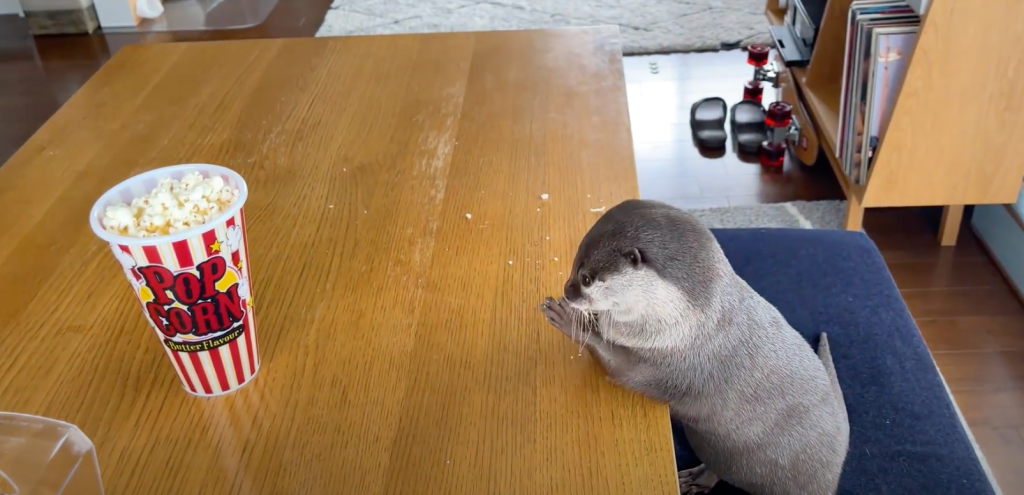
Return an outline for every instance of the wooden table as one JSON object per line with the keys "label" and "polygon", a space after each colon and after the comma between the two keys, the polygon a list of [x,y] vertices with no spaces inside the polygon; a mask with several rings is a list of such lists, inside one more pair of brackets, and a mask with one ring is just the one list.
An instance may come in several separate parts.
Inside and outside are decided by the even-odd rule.
{"label": "wooden table", "polygon": [[[638,195],[617,29],[592,29],[167,44],[125,48],[98,72],[0,171],[0,305],[0,409],[42,415],[78,424],[96,443],[108,494],[308,494],[676,494],[676,481],[667,409],[607,383],[594,363],[543,320],[538,307],[544,295],[559,294],[577,244],[601,208]],[[247,178],[251,192],[246,208],[262,363],[260,375],[242,391],[221,398],[197,399],[184,392],[110,251],[87,227],[87,212],[96,198],[121,179],[159,165],[205,161],[231,167]]]}

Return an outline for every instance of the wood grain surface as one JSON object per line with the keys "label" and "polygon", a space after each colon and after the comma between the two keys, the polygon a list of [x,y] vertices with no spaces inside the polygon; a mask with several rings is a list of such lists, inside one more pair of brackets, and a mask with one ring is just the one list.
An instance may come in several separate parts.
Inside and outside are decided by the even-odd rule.
{"label": "wood grain surface", "polygon": [[[537,308],[544,295],[559,294],[578,240],[598,215],[590,210],[638,196],[619,43],[615,28],[569,30],[167,44],[125,48],[108,63],[0,169],[0,285],[0,410],[43,415],[77,424],[95,442],[108,494],[356,493],[361,494],[675,494],[677,489],[667,409],[609,384],[593,362],[544,321]],[[155,167],[188,162],[214,162],[240,171],[251,188],[245,207],[263,365],[253,384],[224,398],[197,399],[184,392],[108,247],[87,227],[87,211],[105,190],[126,177]]]}

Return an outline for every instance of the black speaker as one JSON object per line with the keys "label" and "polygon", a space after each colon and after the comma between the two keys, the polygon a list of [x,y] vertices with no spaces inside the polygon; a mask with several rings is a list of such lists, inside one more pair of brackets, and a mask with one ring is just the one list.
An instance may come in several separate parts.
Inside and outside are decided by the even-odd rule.
{"label": "black speaker", "polygon": [[819,30],[827,3],[827,0],[793,0],[796,5],[800,6],[806,14],[807,18],[815,30]]}
{"label": "black speaker", "polygon": [[783,25],[771,27],[771,32],[777,48],[787,66],[805,66],[809,62],[815,41],[824,13],[828,0],[788,0],[787,8]]}

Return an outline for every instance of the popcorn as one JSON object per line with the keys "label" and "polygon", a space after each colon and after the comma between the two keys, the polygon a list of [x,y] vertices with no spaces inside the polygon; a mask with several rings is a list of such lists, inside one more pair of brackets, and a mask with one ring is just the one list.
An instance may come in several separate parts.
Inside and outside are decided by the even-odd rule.
{"label": "popcorn", "polygon": [[204,178],[199,172],[191,172],[179,180],[167,178],[160,180],[157,186],[147,195],[133,199],[130,204],[122,204],[106,207],[103,225],[108,232],[120,235],[135,237],[152,237],[171,234],[207,223],[225,210],[238,199],[239,190],[228,186],[221,177]]}

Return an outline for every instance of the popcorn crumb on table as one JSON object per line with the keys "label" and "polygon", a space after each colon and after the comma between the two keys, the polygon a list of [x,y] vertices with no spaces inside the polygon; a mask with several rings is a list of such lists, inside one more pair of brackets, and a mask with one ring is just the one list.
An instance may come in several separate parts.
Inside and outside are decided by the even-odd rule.
{"label": "popcorn crumb on table", "polygon": [[105,230],[114,234],[133,237],[150,237],[171,234],[207,223],[226,209],[238,199],[239,189],[228,186],[221,177],[204,178],[199,172],[193,172],[186,175],[181,180],[166,178],[160,180],[155,188],[147,195],[133,199],[130,205],[124,203],[107,207],[102,223]]}

